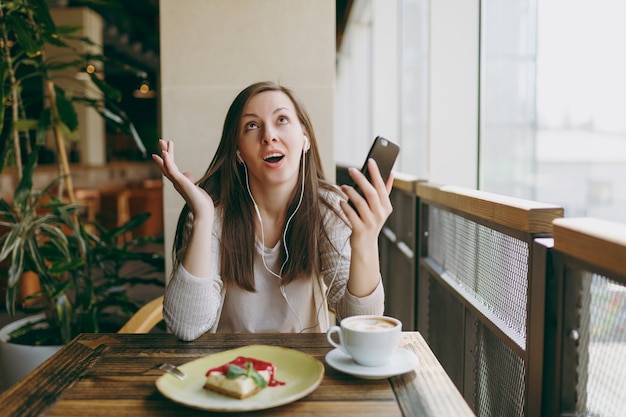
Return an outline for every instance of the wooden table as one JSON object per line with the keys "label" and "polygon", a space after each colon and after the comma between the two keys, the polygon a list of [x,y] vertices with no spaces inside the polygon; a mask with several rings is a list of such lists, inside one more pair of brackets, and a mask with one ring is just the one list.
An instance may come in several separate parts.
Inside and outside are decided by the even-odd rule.
{"label": "wooden table", "polygon": [[416,353],[420,362],[414,370],[406,374],[380,380],[365,380],[338,372],[325,363],[325,356],[331,349],[324,334],[206,334],[192,342],[182,342],[170,334],[82,334],[75,339],[24,379],[0,395],[0,415],[5,416],[146,416],[207,416],[213,413],[187,408],[167,400],[156,388],[154,381],[163,374],[154,365],[166,362],[179,365],[209,354],[252,344],[275,345],[299,350],[313,356],[325,364],[325,374],[322,382],[313,393],[295,402],[275,408],[253,412],[259,416],[412,416],[475,416],[418,332],[404,332],[399,345]]}

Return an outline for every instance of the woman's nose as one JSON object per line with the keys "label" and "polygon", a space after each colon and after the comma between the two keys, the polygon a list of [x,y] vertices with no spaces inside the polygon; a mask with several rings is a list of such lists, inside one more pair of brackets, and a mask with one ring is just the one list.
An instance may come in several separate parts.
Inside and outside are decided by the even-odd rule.
{"label": "woman's nose", "polygon": [[265,127],[263,137],[263,142],[266,143],[270,143],[273,141],[277,140],[277,134],[275,130],[270,127]]}

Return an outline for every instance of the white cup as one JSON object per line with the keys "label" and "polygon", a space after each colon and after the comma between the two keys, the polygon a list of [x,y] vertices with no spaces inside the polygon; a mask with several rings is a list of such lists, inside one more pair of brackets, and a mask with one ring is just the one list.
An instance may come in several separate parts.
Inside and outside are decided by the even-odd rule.
{"label": "white cup", "polygon": [[[376,315],[359,315],[349,317],[342,320],[339,326],[332,326],[327,333],[327,338],[329,343],[353,358],[356,363],[363,366],[381,366],[387,364],[398,344],[403,324],[397,319],[392,317]],[[334,342],[332,336],[336,332],[339,337],[339,343]]]}

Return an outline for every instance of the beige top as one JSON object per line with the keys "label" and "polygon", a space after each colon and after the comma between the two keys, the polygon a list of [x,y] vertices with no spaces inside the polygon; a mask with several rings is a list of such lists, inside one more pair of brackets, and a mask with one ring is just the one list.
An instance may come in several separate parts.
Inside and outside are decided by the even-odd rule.
{"label": "beige top", "polygon": [[[221,233],[221,219],[217,209],[213,233],[213,274],[209,277],[197,277],[190,274],[181,264],[175,271],[165,291],[164,304],[164,318],[171,331],[182,340],[193,340],[208,331],[217,332],[324,332],[329,328],[328,306],[334,311],[339,319],[357,314],[382,314],[384,309],[384,292],[381,280],[373,293],[365,297],[355,297],[346,290],[350,267],[350,227],[332,211],[323,205],[322,209],[323,223],[330,241],[323,239],[320,243],[321,272],[306,279],[298,279],[285,286],[282,293],[280,279],[270,273],[268,269],[277,273],[280,268],[280,240],[274,248],[265,248],[257,239],[254,266],[256,292],[252,293],[235,287],[226,291],[220,276],[219,242]],[[338,207],[339,195],[332,200]],[[193,223],[187,221],[188,228]]]}

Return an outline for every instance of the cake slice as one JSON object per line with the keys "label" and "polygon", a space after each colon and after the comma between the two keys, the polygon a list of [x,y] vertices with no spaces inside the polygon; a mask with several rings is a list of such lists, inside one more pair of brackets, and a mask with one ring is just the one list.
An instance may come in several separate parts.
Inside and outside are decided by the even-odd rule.
{"label": "cake slice", "polygon": [[236,398],[243,399],[257,393],[267,386],[283,385],[274,379],[275,365],[269,362],[261,361],[257,359],[240,356],[233,360],[218,367],[209,370],[206,374],[207,378],[203,388],[210,390]]}

